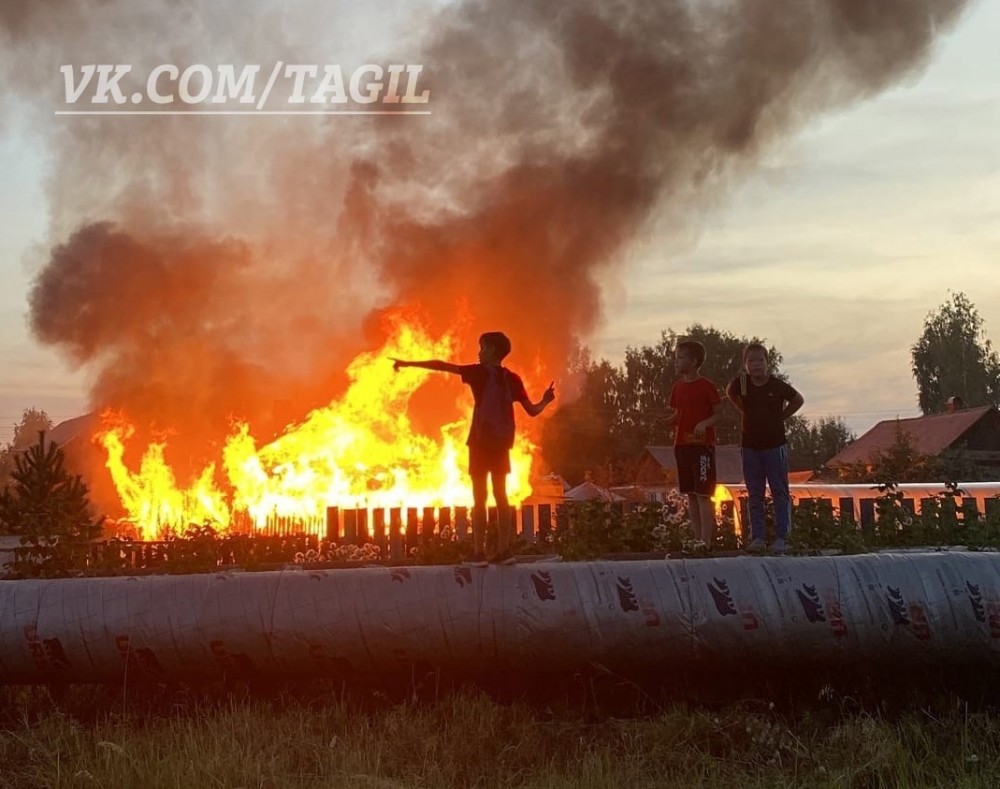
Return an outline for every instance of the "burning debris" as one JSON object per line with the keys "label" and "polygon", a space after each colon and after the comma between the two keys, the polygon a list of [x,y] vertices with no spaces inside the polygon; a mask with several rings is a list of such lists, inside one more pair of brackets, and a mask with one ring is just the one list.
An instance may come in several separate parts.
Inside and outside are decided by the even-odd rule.
{"label": "burning debris", "polygon": [[[464,474],[466,419],[445,424],[436,438],[416,432],[407,413],[408,402],[427,377],[427,372],[397,376],[388,357],[404,355],[422,357],[451,356],[451,337],[433,341],[416,324],[399,322],[386,346],[376,352],[360,354],[347,369],[349,384],[343,396],[329,405],[312,411],[301,423],[291,425],[277,438],[259,447],[247,422],[237,423],[222,450],[224,489],[218,486],[215,464],[209,463],[197,475],[193,484],[180,485],[165,458],[165,443],[153,443],[145,450],[139,468],[131,471],[124,460],[125,446],[135,431],[130,423],[109,411],[104,418],[104,429],[96,436],[107,452],[107,464],[129,518],[149,538],[162,529],[209,521],[228,528],[236,513],[246,513],[254,525],[260,526],[273,516],[291,518],[305,525],[322,518],[329,504],[367,508],[424,507],[465,502],[469,494]],[[512,453],[511,495],[518,502],[530,492],[528,479],[535,447],[527,438],[519,438]]]}

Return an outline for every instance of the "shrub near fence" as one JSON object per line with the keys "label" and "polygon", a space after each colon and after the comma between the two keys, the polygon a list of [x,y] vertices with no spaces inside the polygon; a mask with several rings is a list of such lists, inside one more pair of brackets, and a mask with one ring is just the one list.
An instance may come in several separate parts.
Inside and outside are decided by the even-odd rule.
{"label": "shrub near fence", "polygon": [[[375,563],[451,564],[471,553],[469,516],[465,507],[377,512],[371,523],[357,510],[328,513],[327,539],[307,533],[279,535],[219,534],[208,525],[192,526],[180,537],[154,542],[115,540],[59,546],[60,562],[44,562],[47,546],[25,546],[14,549],[13,577],[209,572],[224,568],[271,569],[295,563],[319,566],[352,566]],[[836,507],[831,499],[805,498],[794,502],[791,548],[800,552],[836,551],[850,553],[897,547],[965,546],[971,549],[1000,549],[1000,506],[991,506],[982,514],[962,500],[959,488],[946,485],[941,494],[915,502],[905,496],[890,482],[873,491],[872,499],[860,501],[860,519],[855,518],[853,505]],[[556,553],[569,560],[666,555],[690,550],[695,545],[683,498],[672,495],[665,503],[579,502],[519,508],[515,513],[516,553]],[[746,500],[723,502],[713,550],[736,550],[747,541],[745,516]],[[488,539],[495,542],[497,513],[490,509]],[[768,530],[773,536],[773,514],[768,501]]]}
{"label": "shrub near fence", "polygon": [[[13,548],[9,575],[15,577],[60,577],[90,575],[113,575],[167,572],[176,574],[209,572],[224,568],[269,569],[293,562],[310,550],[316,552],[320,541],[315,535],[273,536],[231,535],[219,534],[209,526],[191,526],[183,535],[167,540],[149,542],[117,539],[78,543],[63,543],[54,547],[29,545]],[[58,562],[52,562],[49,554],[58,550]]]}

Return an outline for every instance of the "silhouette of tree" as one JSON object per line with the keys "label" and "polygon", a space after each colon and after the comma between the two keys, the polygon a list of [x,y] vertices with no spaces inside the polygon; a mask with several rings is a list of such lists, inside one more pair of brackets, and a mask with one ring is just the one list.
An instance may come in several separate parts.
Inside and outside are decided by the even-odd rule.
{"label": "silhouette of tree", "polygon": [[0,494],[0,531],[21,536],[21,544],[29,550],[22,551],[14,567],[16,573],[23,575],[69,575],[82,568],[74,567],[74,547],[98,537],[103,519],[92,517],[87,487],[78,475],[71,475],[65,470],[63,450],[51,442],[46,442],[44,432],[39,432],[37,443],[15,457],[10,483]]}
{"label": "silhouette of tree", "polygon": [[1000,361],[984,331],[983,321],[972,303],[964,293],[955,293],[926,318],[922,335],[911,349],[911,368],[918,387],[918,404],[924,414],[938,413],[944,410],[950,396],[960,396],[966,407],[1000,404]]}
{"label": "silhouette of tree", "polygon": [[14,460],[17,454],[25,450],[32,445],[40,431],[48,432],[53,426],[52,421],[43,409],[28,408],[23,411],[21,421],[13,427],[13,440],[0,450],[0,489],[10,482],[10,475],[14,467]]}
{"label": "silhouette of tree", "polygon": [[815,421],[796,415],[786,421],[786,434],[788,442],[789,464],[790,470],[819,472],[824,464],[855,439],[855,435],[840,417],[824,417]]}

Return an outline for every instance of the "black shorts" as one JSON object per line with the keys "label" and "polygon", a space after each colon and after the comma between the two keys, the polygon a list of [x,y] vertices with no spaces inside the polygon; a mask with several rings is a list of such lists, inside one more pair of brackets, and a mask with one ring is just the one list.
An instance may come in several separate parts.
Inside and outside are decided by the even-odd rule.
{"label": "black shorts", "polygon": [[493,477],[506,475],[510,473],[510,450],[504,447],[494,448],[469,445],[469,476],[482,476],[489,474]]}
{"label": "black shorts", "polygon": [[677,466],[678,485],[680,493],[701,495],[710,497],[714,495],[716,484],[716,470],[715,447],[702,445],[676,445],[674,449]]}

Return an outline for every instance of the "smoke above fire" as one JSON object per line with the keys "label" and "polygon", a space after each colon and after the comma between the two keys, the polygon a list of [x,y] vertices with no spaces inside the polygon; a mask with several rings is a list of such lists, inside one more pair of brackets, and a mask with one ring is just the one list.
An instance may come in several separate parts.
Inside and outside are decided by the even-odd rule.
{"label": "smoke above fire", "polygon": [[[385,339],[380,314],[403,309],[421,315],[433,332],[454,331],[469,362],[479,332],[503,328],[513,339],[512,366],[556,378],[571,346],[601,327],[603,284],[620,276],[627,246],[652,226],[683,228],[715,201],[766,152],[819,114],[862,100],[894,84],[927,62],[935,38],[953,23],[965,4],[959,0],[782,0],[743,2],[669,0],[565,3],[477,1],[418,7],[403,2],[381,6],[378,19],[325,3],[285,9],[193,0],[163,4],[67,0],[0,7],[6,101],[31,118],[52,155],[48,184],[51,214],[50,255],[42,261],[30,295],[30,324],[35,336],[93,374],[93,405],[125,408],[142,423],[171,429],[194,444],[222,439],[233,415],[273,431],[339,393],[348,361]],[[423,64],[430,116],[365,118],[175,117],[52,118],[63,63],[263,62],[278,58],[303,63],[402,62]],[[378,42],[351,32],[381,29]]]}

